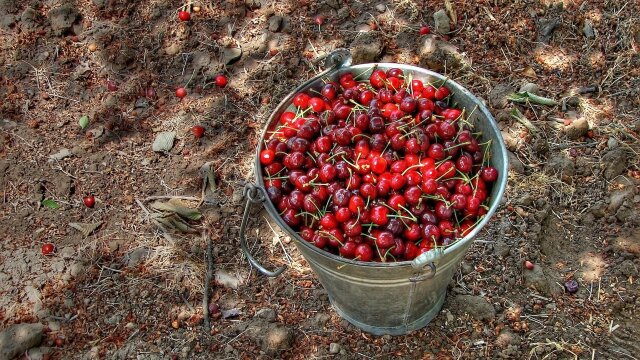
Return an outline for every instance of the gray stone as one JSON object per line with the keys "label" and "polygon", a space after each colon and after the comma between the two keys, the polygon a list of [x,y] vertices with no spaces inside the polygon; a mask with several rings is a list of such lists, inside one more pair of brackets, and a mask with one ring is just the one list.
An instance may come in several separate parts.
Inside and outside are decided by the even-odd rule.
{"label": "gray stone", "polygon": [[46,355],[50,354],[51,350],[51,348],[47,347],[37,347],[31,349],[27,351],[27,358],[31,360],[41,360],[45,359],[45,355]]}
{"label": "gray stone", "polygon": [[21,324],[13,325],[0,332],[0,359],[5,360],[13,359],[15,357],[38,345],[42,341],[43,331],[43,325],[39,323],[25,323]]}
{"label": "gray stone", "polygon": [[589,130],[589,124],[586,118],[578,118],[565,128],[564,131],[569,139],[576,140],[585,135],[586,135]]}
{"label": "gray stone", "polygon": [[72,156],[73,154],[71,150],[64,148],[63,148],[56,153],[49,156],[49,158],[48,162],[52,162],[61,160],[68,157]]}
{"label": "gray stone", "polygon": [[195,51],[193,55],[193,64],[196,69],[201,69],[206,68],[210,65],[211,61],[211,57],[210,56],[207,52],[201,51]]}
{"label": "gray stone", "polygon": [[616,267],[617,272],[618,272],[624,276],[632,276],[637,277],[638,272],[638,268],[634,263],[632,260],[626,260]]}
{"label": "gray stone", "polygon": [[629,185],[622,188],[614,190],[610,195],[609,202],[607,209],[608,213],[616,213],[623,203],[628,200],[633,198],[637,191],[637,187],[633,185]]}
{"label": "gray stone", "polygon": [[76,7],[71,4],[65,4],[61,6],[53,9],[49,11],[48,16],[49,20],[51,24],[51,28],[59,35],[71,28],[79,15]]}
{"label": "gray stone", "polygon": [[333,343],[330,343],[329,350],[330,354],[337,354],[340,352],[341,348],[340,344],[331,342]]}
{"label": "gray stone", "polygon": [[446,34],[450,32],[450,20],[444,9],[442,9],[433,14],[433,17],[435,25],[435,29],[438,33],[442,34]]}
{"label": "gray stone", "polygon": [[595,32],[593,26],[593,25],[590,20],[585,20],[583,28],[583,32],[585,36],[587,39],[591,39],[595,38]]}
{"label": "gray stone", "polygon": [[452,44],[448,42],[440,40],[434,35],[426,35],[422,37],[422,42],[419,48],[418,52],[420,59],[420,64],[427,67],[432,70],[441,72],[444,71],[446,63],[447,70],[466,70],[470,69],[470,62],[465,55],[459,52],[458,48]]}
{"label": "gray stone", "polygon": [[516,335],[510,330],[510,329],[506,328],[502,330],[498,336],[495,341],[496,345],[501,348],[506,348],[510,345],[519,345],[520,343],[520,338]]}
{"label": "gray stone", "polygon": [[243,53],[242,48],[240,47],[226,47],[222,49],[222,63],[229,65],[234,63],[238,61],[241,57]]}
{"label": "gray stone", "polygon": [[495,317],[495,309],[484,297],[469,295],[458,295],[452,299],[450,308],[456,313],[461,314],[465,313],[478,320],[493,320]]}
{"label": "gray stone", "polygon": [[4,29],[5,30],[11,30],[11,28],[15,23],[16,18],[14,15],[8,14],[2,14],[4,15],[0,15],[0,28]]}
{"label": "gray stone", "polygon": [[502,238],[494,243],[494,253],[499,256],[504,258],[505,257],[509,255],[510,251],[510,247]]}
{"label": "gray stone", "polygon": [[386,5],[381,3],[381,4],[376,5],[375,7],[378,12],[382,13],[386,11]]}
{"label": "gray stone", "polygon": [[537,84],[529,82],[528,82],[521,86],[519,92],[529,92],[529,93],[538,95],[540,92],[540,90]]}
{"label": "gray stone", "polygon": [[366,33],[360,33],[351,44],[351,49],[352,59],[354,64],[375,62],[382,53],[383,47],[383,43],[379,37],[375,33],[370,32]]}
{"label": "gray stone", "polygon": [[258,310],[255,315],[254,317],[265,319],[267,321],[271,322],[275,321],[276,317],[276,313],[274,309],[268,308],[263,308],[259,310]]}
{"label": "gray stone", "polygon": [[518,174],[524,174],[525,172],[525,167],[521,160],[513,153],[511,151],[507,151],[507,153],[509,164],[509,170],[510,170]]}
{"label": "gray stone", "polygon": [[162,132],[157,134],[153,144],[152,145],[152,150],[155,152],[162,152],[171,150],[173,147],[176,134],[175,132]]}
{"label": "gray stone", "polygon": [[491,91],[489,95],[489,102],[492,107],[498,109],[503,109],[508,105],[508,101],[507,97],[513,93],[514,93],[514,88],[508,83],[500,83],[494,87]]}
{"label": "gray stone", "polygon": [[268,26],[268,30],[272,32],[278,32],[281,28],[283,21],[283,17],[278,15],[275,15],[270,18],[269,17]]}
{"label": "gray stone", "polygon": [[626,170],[627,166],[627,155],[623,148],[617,148],[609,151],[602,156],[601,163],[604,168],[604,177],[608,180],[610,180],[621,174]]}
{"label": "gray stone", "polygon": [[546,295],[552,295],[559,292],[560,289],[556,286],[555,286],[553,281],[545,273],[542,267],[536,264],[532,270],[524,269],[523,277],[525,285],[529,287],[532,287]]}
{"label": "gray stone", "polygon": [[146,248],[138,248],[132,252],[126,257],[127,263],[127,267],[134,267],[143,262],[144,262],[149,255],[150,254],[150,250]]}
{"label": "gray stone", "polygon": [[36,20],[37,18],[37,11],[31,7],[27,7],[22,13],[20,17],[20,26],[23,31],[28,32],[34,30],[37,26]]}
{"label": "gray stone", "polygon": [[573,176],[575,173],[575,167],[574,162],[565,156],[561,153],[557,153],[552,156],[548,161],[544,169],[546,173],[555,174],[560,177],[563,175],[569,176]]}

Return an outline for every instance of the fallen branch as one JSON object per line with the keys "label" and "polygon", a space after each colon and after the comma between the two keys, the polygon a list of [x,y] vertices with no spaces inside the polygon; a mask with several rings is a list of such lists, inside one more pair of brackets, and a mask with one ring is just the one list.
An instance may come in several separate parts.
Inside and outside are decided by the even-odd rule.
{"label": "fallen branch", "polygon": [[211,238],[206,235],[206,230],[203,230],[202,234],[203,238],[207,240],[207,249],[206,256],[207,270],[205,278],[204,291],[202,304],[203,308],[204,330],[207,335],[210,331],[211,327],[210,323],[209,304],[209,297],[210,285],[213,275],[212,243]]}

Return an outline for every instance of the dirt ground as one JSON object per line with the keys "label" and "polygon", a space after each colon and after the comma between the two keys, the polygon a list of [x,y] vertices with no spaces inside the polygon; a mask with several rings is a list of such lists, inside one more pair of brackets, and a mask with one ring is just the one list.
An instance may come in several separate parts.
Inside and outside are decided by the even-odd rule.
{"label": "dirt ground", "polygon": [[[237,358],[440,359],[640,359],[640,290],[637,273],[640,266],[640,156],[640,3],[632,1],[452,1],[448,8],[443,1],[245,0],[183,3],[166,1],[80,0],[17,1],[0,1],[0,330],[21,323],[35,323],[27,337],[0,350],[0,359],[11,351],[21,359],[233,359]],[[270,113],[286,94],[319,71],[320,58],[340,46],[350,49],[356,63],[381,61],[414,64],[444,72],[486,101],[501,127],[511,158],[508,188],[499,211],[482,232],[452,279],[443,311],[425,328],[404,336],[372,336],[343,321],[330,306],[327,295],[292,243],[264,213],[256,213],[248,231],[250,246],[261,262],[288,268],[281,277],[269,279],[253,271],[240,251],[238,232],[244,205],[241,188],[253,179],[254,148]],[[216,179],[215,202],[200,207],[202,218],[189,221],[190,234],[161,231],[152,221],[154,196],[201,197],[201,166],[208,162]],[[213,240],[215,280],[211,282],[211,331],[202,330],[207,242],[201,230]],[[505,96],[522,88],[557,101],[555,106],[513,104]],[[152,151],[153,140],[162,132],[175,132],[176,139],[168,151]],[[230,84],[222,90],[213,84],[214,75],[226,73]],[[206,127],[206,136],[197,141],[189,130],[195,123]],[[41,245],[51,242],[57,247],[54,256],[42,256]],[[193,14],[190,22],[179,22],[177,13],[184,6]],[[84,207],[83,196],[95,194],[95,208]],[[175,95],[175,88],[186,86],[189,95],[181,101]],[[578,292],[566,292],[565,281],[576,280]],[[432,34],[420,37],[421,25],[429,25]],[[78,121],[85,114],[90,122],[83,130]],[[527,120],[510,116],[518,108]],[[535,263],[533,270],[525,269],[524,261]],[[433,13],[445,9],[445,18]],[[194,208],[199,201],[184,201]]]}

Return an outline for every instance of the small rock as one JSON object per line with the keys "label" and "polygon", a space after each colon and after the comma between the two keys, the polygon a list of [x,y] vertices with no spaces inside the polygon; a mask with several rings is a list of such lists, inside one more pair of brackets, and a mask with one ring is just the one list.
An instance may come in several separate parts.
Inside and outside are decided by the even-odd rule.
{"label": "small rock", "polygon": [[366,32],[370,32],[371,30],[371,29],[370,25],[366,24],[360,24],[356,27],[355,31],[361,33]]}
{"label": "small rock", "polygon": [[181,50],[181,45],[177,42],[173,42],[173,43],[164,49],[165,53],[168,55],[172,56],[178,54]]}
{"label": "small rock", "polygon": [[242,282],[240,278],[227,272],[227,271],[220,269],[221,270],[216,270],[215,275],[215,281],[219,284],[226,287],[233,289],[237,289]]}
{"label": "small rock", "polygon": [[281,28],[283,21],[283,17],[281,16],[275,15],[270,18],[269,19],[268,24],[269,22],[268,29],[269,31],[274,32],[278,32]]}
{"label": "small rock", "polygon": [[638,272],[638,268],[637,267],[632,260],[626,260],[616,267],[617,272],[623,275],[628,277],[631,276],[637,277]]}
{"label": "small rock", "polygon": [[50,352],[50,348],[46,347],[37,347],[31,349],[27,351],[27,358],[30,360],[41,360],[45,359],[45,355],[48,355]]}
{"label": "small rock", "polygon": [[381,4],[376,5],[375,7],[378,12],[382,13],[386,11],[386,5],[381,3]]}
{"label": "small rock", "polygon": [[317,328],[323,328],[327,323],[330,319],[330,315],[323,313],[320,313],[316,314],[312,321],[312,324]]}
{"label": "small rock", "polygon": [[466,313],[478,320],[491,320],[495,318],[495,309],[484,297],[468,295],[458,295],[451,300],[451,309],[454,309],[454,312],[459,314]]}
{"label": "small rock", "polygon": [[450,20],[444,9],[442,9],[433,14],[433,17],[435,25],[435,29],[438,33],[442,34],[446,34],[450,32],[451,31],[450,24]]}
{"label": "small rock", "polygon": [[354,64],[375,62],[382,53],[383,47],[383,43],[377,35],[373,33],[360,33],[351,44],[351,48],[352,60]]}
{"label": "small rock", "polygon": [[0,122],[0,128],[7,129],[12,129],[16,127],[17,127],[17,123],[14,121],[13,121],[6,119],[1,119]]}
{"label": "small rock", "polygon": [[145,248],[139,248],[128,254],[126,258],[127,260],[127,267],[134,267],[143,262],[148,257],[150,253],[149,249]]}
{"label": "small rock", "polygon": [[240,47],[226,47],[222,49],[222,63],[229,65],[234,63],[238,61],[241,57],[243,53],[242,48]]}
{"label": "small rock", "polygon": [[564,175],[569,176],[573,176],[575,173],[575,167],[574,162],[565,156],[561,153],[557,153],[550,158],[549,159],[544,169],[546,173],[555,174],[560,178]]}
{"label": "small rock", "polygon": [[286,327],[281,325],[275,325],[267,331],[264,337],[262,346],[263,350],[269,354],[275,354],[281,351],[289,349],[291,347],[294,337],[293,331]]}
{"label": "small rock", "polygon": [[530,270],[526,268],[523,273],[524,282],[526,286],[531,286],[541,292],[545,294],[550,294],[553,292],[550,284],[550,280],[546,276],[541,266],[538,265],[534,265],[534,268]]}
{"label": "small rock", "polygon": [[625,201],[631,199],[635,195],[637,191],[637,187],[633,185],[628,185],[630,186],[625,186],[621,189],[617,189],[611,192],[609,200],[609,204],[606,210],[610,213],[615,214]]}
{"label": "small rock", "polygon": [[211,58],[209,54],[207,52],[201,51],[195,51],[193,55],[193,63],[195,68],[200,69],[208,68],[211,62]]}
{"label": "small rock", "polygon": [[595,38],[595,32],[593,26],[593,25],[590,20],[586,20],[584,23],[583,30],[584,36],[588,38],[586,39],[591,39]]}
{"label": "small rock", "polygon": [[509,164],[509,170],[511,170],[518,174],[524,174],[525,172],[525,167],[521,160],[513,153],[511,151],[507,151],[508,158]]}
{"label": "small rock", "polygon": [[21,324],[13,325],[0,332],[0,359],[12,359],[17,356],[24,353],[31,348],[38,345],[42,340],[44,326],[39,323],[25,323]]}
{"label": "small rock", "polygon": [[465,70],[470,68],[470,61],[451,43],[440,40],[435,35],[425,35],[419,48],[418,52],[420,59],[420,64],[433,70],[442,72],[445,68],[445,63],[447,69],[458,70]]}
{"label": "small rock", "polygon": [[48,17],[52,28],[56,34],[60,35],[71,28],[79,15],[77,9],[74,5],[70,4],[66,4],[53,9],[48,12]]}
{"label": "small rock", "polygon": [[263,308],[259,310],[258,310],[254,316],[255,317],[264,319],[267,321],[271,322],[275,321],[276,317],[276,313],[274,309],[268,308]]}
{"label": "small rock", "polygon": [[493,108],[500,109],[504,108],[508,105],[508,101],[507,97],[513,93],[514,93],[514,90],[509,83],[500,83],[494,87],[491,91],[489,95],[489,103]]}
{"label": "small rock", "polygon": [[329,352],[332,354],[337,354],[340,352],[341,348],[340,344],[331,342],[329,348]]}
{"label": "small rock", "polygon": [[157,134],[153,144],[152,145],[152,150],[155,152],[163,152],[171,150],[173,147],[176,134],[175,132],[161,132]]}
{"label": "small rock", "polygon": [[550,19],[542,19],[540,25],[540,29],[538,39],[539,42],[548,43],[550,40],[554,31],[561,22],[559,18],[554,18]]}
{"label": "small rock", "polygon": [[626,170],[627,166],[627,155],[623,148],[617,148],[609,151],[602,156],[601,163],[604,168],[604,177],[608,180],[610,180],[621,174]]}
{"label": "small rock", "polygon": [[82,263],[78,262],[76,262],[71,265],[69,269],[69,274],[74,277],[76,277],[83,273],[86,268]]}
{"label": "small rock", "polygon": [[519,92],[529,92],[529,93],[538,95],[540,92],[538,85],[534,83],[528,82],[521,86]]}
{"label": "small rock", "polygon": [[578,118],[565,128],[564,130],[568,138],[573,139],[571,140],[576,140],[585,135],[586,135],[589,130],[589,124],[586,118]]}
{"label": "small rock", "polygon": [[619,144],[617,140],[614,137],[610,137],[607,142],[607,145],[608,149],[613,149],[619,146]]}
{"label": "small rock", "polygon": [[519,345],[520,341],[520,338],[507,328],[506,328],[502,330],[498,336],[495,341],[496,345],[501,348],[506,348],[510,345]]}
{"label": "small rock", "polygon": [[61,160],[65,158],[69,157],[73,155],[72,151],[66,148],[65,148],[63,149],[62,149],[56,153],[49,156],[49,161],[47,162],[52,162]]}
{"label": "small rock", "polygon": [[504,258],[505,257],[509,255],[510,251],[510,247],[502,238],[494,243],[494,253],[499,256]]}
{"label": "small rock", "polygon": [[260,0],[245,0],[245,6],[250,10],[255,10],[261,8],[262,5]]}

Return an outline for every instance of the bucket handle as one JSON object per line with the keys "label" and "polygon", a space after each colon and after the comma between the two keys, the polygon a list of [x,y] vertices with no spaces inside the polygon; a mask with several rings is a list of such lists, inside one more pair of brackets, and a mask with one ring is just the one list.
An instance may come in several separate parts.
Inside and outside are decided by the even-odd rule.
{"label": "bucket handle", "polygon": [[261,188],[253,184],[249,183],[244,186],[243,194],[246,199],[246,203],[240,229],[240,241],[242,250],[248,261],[252,266],[256,268],[259,272],[268,277],[278,277],[285,269],[285,267],[281,267],[273,271],[269,271],[258,262],[251,254],[248,248],[246,238],[246,227],[248,220],[251,207],[254,204],[263,204],[266,199],[266,196]]}
{"label": "bucket handle", "polygon": [[409,279],[409,281],[414,282],[418,282],[432,278],[436,275],[437,269],[435,262],[436,262],[443,256],[444,252],[441,248],[437,248],[429,251],[420,255],[413,260],[411,266],[417,270],[422,270],[426,267],[430,268],[429,272],[422,274],[417,274]]}

